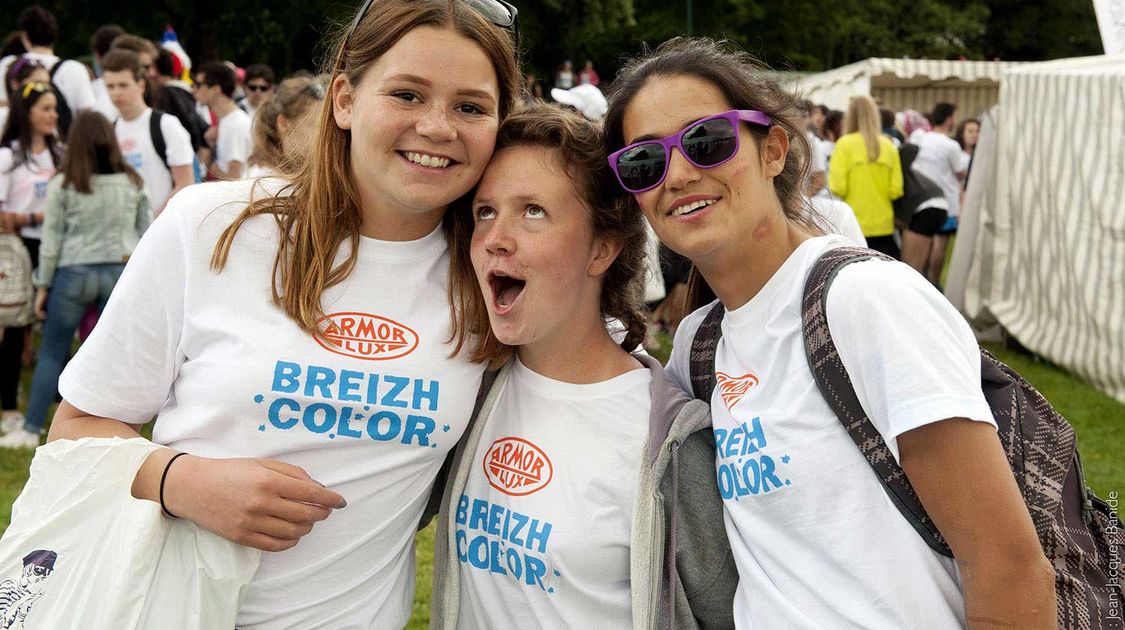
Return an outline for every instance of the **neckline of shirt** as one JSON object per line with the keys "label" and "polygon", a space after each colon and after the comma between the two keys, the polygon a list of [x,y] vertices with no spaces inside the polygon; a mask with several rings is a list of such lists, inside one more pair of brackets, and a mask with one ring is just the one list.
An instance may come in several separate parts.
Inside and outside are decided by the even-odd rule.
{"label": "neckline of shirt", "polygon": [[652,375],[649,369],[641,367],[600,382],[583,384],[567,383],[539,374],[515,358],[511,378],[511,382],[546,397],[570,401],[599,399],[618,395],[635,387],[648,385]]}
{"label": "neckline of shirt", "polygon": [[[419,259],[440,256],[449,248],[440,222],[431,232],[419,239],[408,241],[388,241],[360,235],[358,247],[358,256],[363,259],[402,262],[406,262]],[[344,253],[348,250],[341,248]]]}
{"label": "neckline of shirt", "polygon": [[[809,238],[796,248],[756,295],[750,301],[734,310],[727,310],[723,323],[735,327],[739,327],[760,322],[765,313],[764,308],[772,302],[779,293],[787,288],[796,280],[794,276],[797,270],[802,267],[807,257],[815,251],[817,255],[832,247],[850,244],[845,238],[834,234],[827,234],[822,236]],[[799,279],[803,288],[804,278],[803,274]]]}

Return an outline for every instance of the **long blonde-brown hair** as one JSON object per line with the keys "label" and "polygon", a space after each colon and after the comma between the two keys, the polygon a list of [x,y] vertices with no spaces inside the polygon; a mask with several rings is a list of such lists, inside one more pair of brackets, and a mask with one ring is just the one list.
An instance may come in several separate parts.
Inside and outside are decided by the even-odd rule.
{"label": "long blonde-brown hair", "polygon": [[[318,322],[324,315],[320,299],[324,290],[343,281],[355,267],[362,221],[358,191],[352,179],[349,160],[350,132],[336,126],[331,97],[321,104],[317,134],[310,148],[311,156],[293,175],[291,181],[276,194],[255,195],[264,190],[259,182],[252,185],[250,203],[218,240],[210,264],[215,271],[223,270],[239,228],[252,217],[267,214],[275,217],[282,236],[274,265],[272,288],[274,302],[302,328],[311,334],[321,336]],[[329,71],[329,85],[342,73],[354,88],[360,84],[364,72],[406,34],[421,25],[448,28],[478,44],[494,66],[499,86],[499,113],[501,122],[511,109],[520,85],[520,74],[511,37],[461,0],[378,0],[351,34],[340,37]],[[347,260],[334,264],[340,246],[346,239],[352,244]]]}
{"label": "long blonde-brown hair", "polygon": [[877,160],[880,154],[879,140],[881,133],[879,110],[874,100],[870,96],[863,95],[851,97],[844,121],[844,134],[859,132],[864,140],[869,161],[873,162]]}
{"label": "long blonde-brown hair", "polygon": [[275,93],[256,111],[252,126],[253,148],[249,163],[282,172],[297,172],[302,159],[308,152],[294,146],[283,152],[283,140],[278,118],[283,115],[290,124],[297,124],[305,113],[325,99],[327,90],[322,78],[307,74],[300,74],[285,79],[277,87]]}

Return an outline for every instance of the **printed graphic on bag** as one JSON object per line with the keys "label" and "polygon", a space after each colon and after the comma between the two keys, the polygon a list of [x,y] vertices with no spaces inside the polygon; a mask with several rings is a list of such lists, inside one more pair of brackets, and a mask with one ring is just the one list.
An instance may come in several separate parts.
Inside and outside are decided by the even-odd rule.
{"label": "printed graphic on bag", "polygon": [[387,360],[406,356],[415,350],[419,343],[419,336],[415,331],[404,325],[382,316],[356,312],[341,312],[327,315],[318,322],[323,331],[325,339],[316,338],[317,342],[323,347],[337,354],[367,360]]}
{"label": "printed graphic on bag", "polygon": [[487,478],[491,486],[504,493],[513,496],[522,496],[531,494],[546,487],[553,477],[553,467],[549,458],[543,450],[525,439],[510,436],[497,439],[486,453],[482,463]]}
{"label": "printed graphic on bag", "polygon": [[44,594],[45,582],[54,570],[57,554],[49,550],[35,550],[23,557],[23,568],[18,580],[8,579],[0,583],[0,628],[18,630],[23,630],[25,620],[30,613],[33,606]]}
{"label": "printed graphic on bag", "polygon": [[732,411],[736,403],[753,387],[759,384],[759,378],[751,372],[738,377],[733,377],[723,372],[717,371],[715,375],[719,390],[722,397],[727,408]]}

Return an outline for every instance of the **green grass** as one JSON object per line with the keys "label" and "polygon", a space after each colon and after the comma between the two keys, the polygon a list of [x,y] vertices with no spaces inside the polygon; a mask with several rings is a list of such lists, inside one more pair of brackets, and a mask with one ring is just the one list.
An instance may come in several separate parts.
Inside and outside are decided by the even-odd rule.
{"label": "green grass", "polygon": [[[1111,490],[1121,492],[1125,486],[1125,406],[1073,376],[1043,360],[1009,350],[999,344],[985,344],[997,357],[1014,368],[1043,393],[1047,398],[1075,427],[1088,482],[1100,497],[1105,498]],[[416,594],[408,630],[421,630],[428,627],[432,573],[434,528],[432,524],[417,535],[416,542]],[[10,506],[25,484],[32,455],[31,451],[0,450],[0,531],[10,522]],[[660,334],[661,347],[650,352],[664,362],[670,350],[670,337]],[[24,380],[25,392],[30,390],[30,370],[25,370]]]}

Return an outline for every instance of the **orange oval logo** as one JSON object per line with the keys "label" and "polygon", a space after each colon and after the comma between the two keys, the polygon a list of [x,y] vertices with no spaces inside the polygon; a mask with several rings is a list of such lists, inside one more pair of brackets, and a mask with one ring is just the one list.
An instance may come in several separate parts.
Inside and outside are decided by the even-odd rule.
{"label": "orange oval logo", "polygon": [[517,437],[504,437],[495,441],[486,453],[483,462],[483,467],[490,485],[503,493],[513,496],[521,496],[528,495],[544,488],[553,478],[553,467],[548,457],[540,448],[528,441]]}
{"label": "orange oval logo", "polygon": [[408,327],[385,317],[357,312],[342,312],[327,315],[317,322],[323,331],[324,339],[316,338],[317,342],[326,349],[335,353],[364,360],[386,360],[402,357],[409,354],[416,349],[419,343],[419,335]]}

